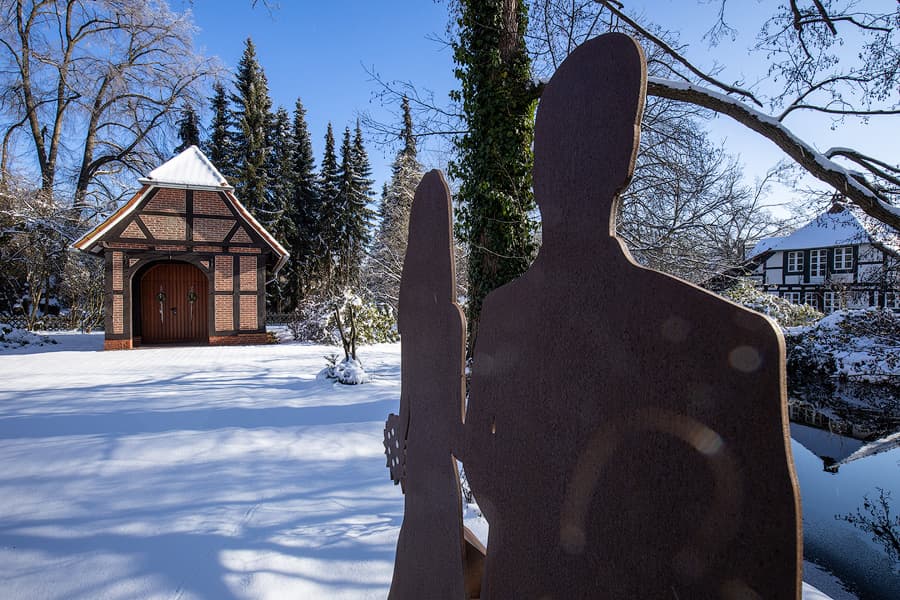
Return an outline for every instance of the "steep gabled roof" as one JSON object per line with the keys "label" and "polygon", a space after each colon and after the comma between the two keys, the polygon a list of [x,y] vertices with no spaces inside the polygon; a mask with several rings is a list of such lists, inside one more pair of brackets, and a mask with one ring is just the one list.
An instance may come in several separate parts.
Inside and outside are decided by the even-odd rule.
{"label": "steep gabled roof", "polygon": [[158,187],[209,190],[223,192],[228,202],[252,229],[256,231],[272,250],[277,258],[273,271],[277,273],[288,259],[289,253],[250,213],[233,194],[233,188],[203,153],[194,145],[150,172],[146,177],[138,179],[144,185],[134,196],[104,221],[73,243],[73,247],[86,252],[98,253],[102,252],[101,242],[103,237],[117,225],[132,215],[153,188]]}
{"label": "steep gabled roof", "polygon": [[870,234],[851,211],[839,204],[835,204],[829,211],[821,214],[805,225],[782,239],[770,249],[775,250],[796,250],[836,246],[858,244],[872,241]]}
{"label": "steep gabled roof", "polygon": [[754,257],[774,248],[785,238],[783,237],[772,237],[768,238],[764,238],[759,240],[753,248],[746,256]]}
{"label": "steep gabled roof", "polygon": [[874,244],[896,253],[900,247],[900,235],[883,224],[871,224],[860,220],[851,210],[840,203],[835,203],[830,210],[819,215],[807,224],[785,237],[764,239],[757,243],[749,255],[751,259],[768,252],[811,249],[865,243]]}
{"label": "steep gabled roof", "polygon": [[233,190],[224,177],[201,151],[194,144],[187,149],[153,170],[144,178],[138,180],[143,184],[166,187],[189,187],[196,189]]}

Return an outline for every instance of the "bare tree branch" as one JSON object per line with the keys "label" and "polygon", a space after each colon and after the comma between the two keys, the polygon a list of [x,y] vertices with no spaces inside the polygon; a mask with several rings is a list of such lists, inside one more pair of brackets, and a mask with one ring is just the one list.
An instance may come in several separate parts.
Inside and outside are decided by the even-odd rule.
{"label": "bare tree branch", "polygon": [[630,18],[612,4],[615,4],[609,0],[594,0],[605,7],[613,14],[627,24],[642,36],[646,38],[665,51],[670,57],[684,66],[692,73],[702,80],[729,93],[733,93],[751,101],[758,106],[763,107],[761,103],[752,92],[726,84],[707,74],[695,66],[663,40]]}
{"label": "bare tree branch", "polygon": [[728,116],[773,142],[809,173],[839,191],[874,218],[900,229],[900,209],[890,205],[889,199],[881,196],[857,180],[844,168],[829,159],[795,136],[775,119],[714,91],[692,85],[650,78],[647,89],[648,94],[694,104]]}

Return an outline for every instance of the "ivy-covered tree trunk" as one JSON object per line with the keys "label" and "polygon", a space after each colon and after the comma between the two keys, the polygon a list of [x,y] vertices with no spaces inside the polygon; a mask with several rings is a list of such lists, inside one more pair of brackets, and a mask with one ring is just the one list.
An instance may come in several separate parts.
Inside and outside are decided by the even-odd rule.
{"label": "ivy-covered tree trunk", "polygon": [[455,74],[462,88],[454,93],[454,99],[461,103],[468,131],[455,140],[459,158],[450,165],[450,174],[460,180],[457,221],[460,236],[469,246],[469,291],[468,304],[469,354],[473,350],[477,335],[479,317],[483,301],[489,292],[519,276],[527,269],[535,252],[535,224],[531,217],[534,206],[531,177],[532,159],[533,119],[538,93],[531,79],[529,58],[526,49],[527,8],[523,0],[460,0],[458,41],[454,44]]}

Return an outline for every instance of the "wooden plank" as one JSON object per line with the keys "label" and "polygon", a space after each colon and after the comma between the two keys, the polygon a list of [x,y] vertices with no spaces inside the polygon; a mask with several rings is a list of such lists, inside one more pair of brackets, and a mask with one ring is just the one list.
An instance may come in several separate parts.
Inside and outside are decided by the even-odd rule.
{"label": "wooden plank", "polygon": [[[185,263],[164,263],[151,267],[141,278],[141,306],[142,336],[144,344],[203,342],[208,340],[207,312],[208,308],[207,298],[208,288],[206,275],[195,266]],[[164,294],[164,299],[160,303],[159,293]],[[195,298],[194,302],[190,302],[190,297]]]}

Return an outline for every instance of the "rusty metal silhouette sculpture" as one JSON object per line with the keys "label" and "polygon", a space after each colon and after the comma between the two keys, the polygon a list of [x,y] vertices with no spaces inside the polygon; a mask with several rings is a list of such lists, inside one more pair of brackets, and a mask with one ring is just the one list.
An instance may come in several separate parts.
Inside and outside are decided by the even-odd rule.
{"label": "rusty metal silhouette sculpture", "polygon": [[464,403],[464,317],[455,301],[455,281],[451,231],[449,191],[440,173],[433,171],[425,175],[417,190],[411,210],[407,251],[403,266],[399,303],[399,328],[402,339],[402,381],[400,415],[389,417],[385,432],[385,442],[393,479],[402,483],[405,496],[404,520],[399,537],[390,597],[399,599],[428,598],[464,598],[464,572],[465,552],[458,471],[453,454],[455,441],[459,439]]}
{"label": "rusty metal silhouette sculpture", "polygon": [[[687,283],[637,265],[613,232],[617,198],[632,176],[646,87],[646,66],[638,43],[622,34],[607,34],[583,44],[567,58],[543,91],[535,126],[534,192],[542,214],[543,243],[538,258],[523,276],[489,294],[483,307],[462,437],[438,442],[455,448],[490,529],[480,598],[503,600],[513,598],[734,598],[799,599],[801,549],[799,503],[787,428],[783,337],[767,319]],[[425,386],[438,384],[429,373],[442,369],[412,356],[403,337],[404,390],[408,363]],[[448,422],[424,421],[442,435],[456,430],[456,415],[447,413]],[[408,445],[406,460],[411,465],[421,450]],[[395,583],[411,572],[403,565],[395,568]],[[456,353],[448,353],[446,369],[457,366]],[[407,441],[416,436],[414,418],[409,420]],[[437,544],[433,525],[420,530]],[[450,486],[435,485],[434,493],[451,494]],[[455,370],[449,386],[457,397]],[[453,597],[444,591],[428,597]]]}

